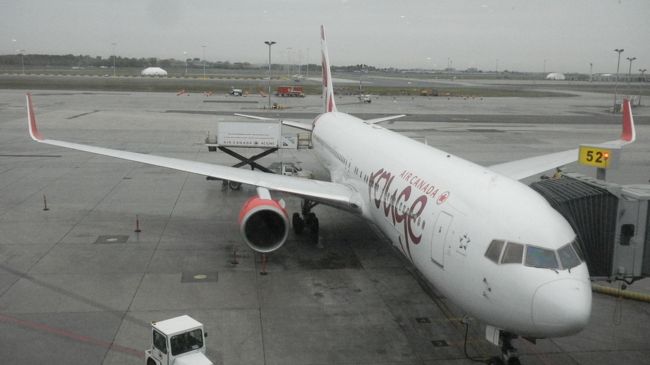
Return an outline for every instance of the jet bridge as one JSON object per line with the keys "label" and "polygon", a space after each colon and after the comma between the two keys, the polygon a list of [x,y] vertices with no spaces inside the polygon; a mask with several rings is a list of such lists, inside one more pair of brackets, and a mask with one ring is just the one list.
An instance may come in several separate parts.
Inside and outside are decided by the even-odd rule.
{"label": "jet bridge", "polygon": [[650,275],[650,185],[621,185],[610,183],[574,173],[567,173],[556,179],[547,179],[532,183],[531,187],[549,201],[552,206],[566,218],[576,232],[589,269],[590,275],[593,279],[622,280],[629,283]]}

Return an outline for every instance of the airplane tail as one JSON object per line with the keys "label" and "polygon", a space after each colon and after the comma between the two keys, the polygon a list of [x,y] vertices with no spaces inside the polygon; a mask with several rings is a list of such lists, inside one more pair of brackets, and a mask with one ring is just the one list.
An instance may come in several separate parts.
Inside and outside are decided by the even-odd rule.
{"label": "airplane tail", "polygon": [[636,140],[636,134],[634,122],[632,113],[630,100],[624,98],[623,105],[622,126],[622,130],[620,138],[623,144],[627,144],[632,143]]}
{"label": "airplane tail", "polygon": [[326,41],[324,27],[325,26],[321,25],[321,38],[322,60],[322,82],[324,106],[324,112],[336,112],[337,110],[335,103],[331,73],[330,69],[330,65]]}

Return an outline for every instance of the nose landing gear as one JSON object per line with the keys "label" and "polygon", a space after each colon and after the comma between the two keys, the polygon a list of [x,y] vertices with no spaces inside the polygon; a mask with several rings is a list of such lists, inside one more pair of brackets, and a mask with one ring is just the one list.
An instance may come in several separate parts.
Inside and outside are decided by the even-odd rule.
{"label": "nose landing gear", "polygon": [[518,353],[512,344],[512,340],[518,338],[518,336],[514,334],[500,330],[499,339],[501,350],[501,357],[495,357],[491,359],[486,363],[496,365],[519,365],[521,364],[519,360]]}
{"label": "nose landing gear", "polygon": [[[467,351],[467,346],[469,327],[469,323],[471,319],[466,317],[462,321],[465,326],[465,340],[463,349],[466,357],[472,361],[479,362],[491,365],[519,365],[520,363],[517,351],[512,344],[512,340],[518,338],[518,335],[504,331],[489,325],[486,326],[486,339],[491,343],[500,347],[501,351],[501,356],[486,358],[470,357]],[[534,339],[527,339],[534,343]]]}
{"label": "nose landing gear", "polygon": [[511,342],[513,338],[514,339],[519,336],[506,332],[501,332],[501,339],[502,343],[501,348],[502,355],[500,360],[502,364],[509,365],[519,365],[520,363],[517,350],[513,346]]}

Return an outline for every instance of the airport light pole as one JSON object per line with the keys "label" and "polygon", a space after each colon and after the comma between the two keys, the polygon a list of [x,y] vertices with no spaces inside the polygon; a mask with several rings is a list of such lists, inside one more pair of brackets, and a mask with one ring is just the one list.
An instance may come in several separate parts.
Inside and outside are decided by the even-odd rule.
{"label": "airport light pole", "polygon": [[203,79],[206,79],[206,68],[205,51],[206,45],[202,45],[203,64]]}
{"label": "airport light pole", "polygon": [[291,52],[292,48],[288,46],[287,51],[287,76],[290,81],[291,78],[291,74],[290,76],[291,68]]}
{"label": "airport light pole", "polygon": [[635,59],[636,61],[636,57],[628,57],[626,58],[629,62],[629,66],[627,82],[630,83],[631,81],[631,71],[632,63]]}
{"label": "airport light pole", "polygon": [[[629,67],[627,79],[627,88],[630,95],[630,96],[627,97],[631,97],[632,92],[631,89],[631,71],[632,63],[635,59],[636,61],[636,57],[628,57],[626,58],[629,62]],[[632,99],[631,105],[633,105],[633,101]]]}
{"label": "airport light pole", "polygon": [[268,46],[269,50],[268,55],[268,96],[269,111],[271,108],[271,57],[271,49],[272,45],[277,43],[274,41],[265,41],[264,43]]}
{"label": "airport light pole", "polygon": [[22,71],[22,75],[26,74],[25,73],[24,60],[24,54],[25,50],[23,49],[19,49],[18,52],[20,52],[21,58]]}
{"label": "airport light pole", "polygon": [[185,68],[184,77],[187,77],[188,62],[187,61],[187,52],[185,51],[182,53],[184,54],[185,64]]}
{"label": "airport light pole", "polygon": [[[24,54],[25,50],[23,49],[17,49],[16,52],[20,53],[21,57],[22,72],[23,76],[25,74],[24,63]],[[17,41],[16,39],[12,39],[14,46],[16,45]]]}
{"label": "airport light pole", "polygon": [[307,48],[306,61],[306,79],[310,78],[309,77],[309,70],[310,50],[311,49]]}
{"label": "airport light pole", "polygon": [[116,77],[116,56],[115,52],[116,44],[115,42],[112,42],[113,54],[113,77]]}
{"label": "airport light pole", "polygon": [[636,105],[640,106],[641,104],[641,95],[642,91],[641,86],[644,81],[645,83],[645,77],[644,75],[647,70],[648,69],[639,69],[640,74],[641,74],[639,82],[639,95],[638,104]]}
{"label": "airport light pole", "polygon": [[615,49],[614,51],[618,53],[617,71],[616,74],[615,90],[613,107],[612,112],[616,112],[616,111],[617,88],[619,79],[619,77],[620,59],[621,53],[625,50],[623,49]]}
{"label": "airport light pole", "polygon": [[302,58],[302,50],[300,49],[298,49],[298,75],[301,76],[302,76],[301,72]]}

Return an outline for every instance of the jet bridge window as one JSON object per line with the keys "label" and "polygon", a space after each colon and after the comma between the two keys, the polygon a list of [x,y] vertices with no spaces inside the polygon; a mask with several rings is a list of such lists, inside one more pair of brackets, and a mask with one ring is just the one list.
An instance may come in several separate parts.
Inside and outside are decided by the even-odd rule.
{"label": "jet bridge window", "polygon": [[484,256],[496,263],[498,263],[502,250],[503,247],[505,242],[502,240],[493,240],[490,244]]}
{"label": "jet bridge window", "polygon": [[524,250],[524,245],[517,243],[512,242],[508,242],[503,255],[501,262],[502,264],[513,263],[521,264]]}
{"label": "jet bridge window", "polygon": [[525,264],[527,266],[541,268],[557,269],[559,268],[556,256],[554,251],[552,250],[542,248],[528,245],[526,249],[526,253]]}

